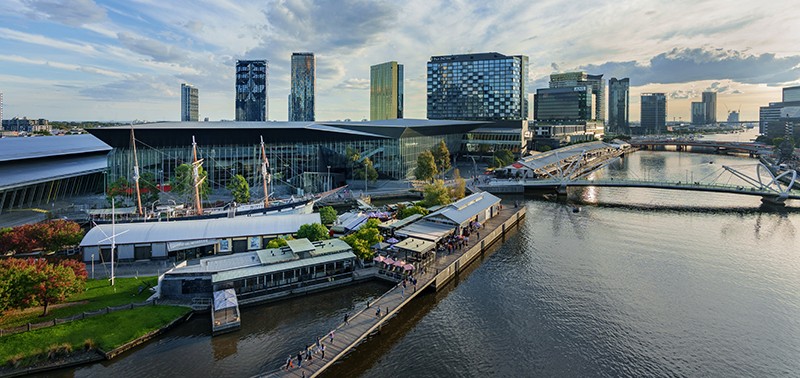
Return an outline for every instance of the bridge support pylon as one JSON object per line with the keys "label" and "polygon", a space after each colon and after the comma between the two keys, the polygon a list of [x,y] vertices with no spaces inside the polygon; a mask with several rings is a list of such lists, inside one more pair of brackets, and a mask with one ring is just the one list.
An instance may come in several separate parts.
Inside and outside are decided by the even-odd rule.
{"label": "bridge support pylon", "polygon": [[763,196],[761,199],[762,203],[774,206],[783,207],[785,206],[785,202],[788,198],[788,195],[784,193],[779,194],[781,195],[775,196]]}

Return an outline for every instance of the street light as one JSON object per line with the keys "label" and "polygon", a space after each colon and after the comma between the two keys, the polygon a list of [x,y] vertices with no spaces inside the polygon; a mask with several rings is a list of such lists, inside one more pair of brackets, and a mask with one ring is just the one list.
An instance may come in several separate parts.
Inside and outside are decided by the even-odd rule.
{"label": "street light", "polygon": [[327,189],[328,191],[332,189],[332,186],[330,174],[330,170],[331,166],[329,165],[327,165]]}

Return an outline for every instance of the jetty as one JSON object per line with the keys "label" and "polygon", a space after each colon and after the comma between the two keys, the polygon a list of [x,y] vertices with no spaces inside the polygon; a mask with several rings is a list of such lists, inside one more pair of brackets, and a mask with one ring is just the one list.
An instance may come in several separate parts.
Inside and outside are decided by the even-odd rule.
{"label": "jetty", "polygon": [[[301,367],[296,366],[297,359],[293,359],[294,366],[288,369],[284,366],[258,376],[263,377],[316,377],[356,348],[371,335],[378,331],[398,312],[424,290],[439,290],[485,252],[493,243],[504,238],[506,233],[524,219],[526,212],[525,207],[500,209],[497,215],[485,221],[480,231],[461,249],[442,256],[437,256],[435,261],[424,270],[415,273],[416,285],[409,283],[398,283],[385,293],[367,304],[367,306],[349,317],[347,322],[342,322],[319,340],[324,345],[325,358],[321,360],[321,353],[315,353],[311,361],[304,360]],[[312,349],[316,352],[316,346],[311,346]]]}

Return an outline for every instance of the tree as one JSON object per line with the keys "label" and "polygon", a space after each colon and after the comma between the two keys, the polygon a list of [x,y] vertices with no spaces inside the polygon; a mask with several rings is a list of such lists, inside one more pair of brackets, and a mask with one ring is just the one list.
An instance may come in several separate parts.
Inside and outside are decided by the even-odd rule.
{"label": "tree", "polygon": [[414,214],[427,215],[430,213],[426,208],[420,206],[414,205],[416,206],[411,206],[405,207],[399,210],[397,214],[397,219],[403,219],[408,217]]}
{"label": "tree", "polygon": [[246,179],[242,175],[238,174],[234,175],[226,187],[231,191],[235,201],[239,203],[246,203],[250,201],[250,187]]}
{"label": "tree", "polygon": [[435,180],[433,183],[429,184],[424,187],[424,197],[423,201],[426,207],[449,204],[451,201],[449,188],[446,187],[443,180]]}
{"label": "tree", "polygon": [[7,309],[16,308],[22,309],[40,305],[44,307],[42,316],[47,316],[48,305],[64,301],[70,295],[83,291],[87,275],[84,264],[74,260],[65,260],[58,264],[52,264],[43,259],[17,259],[0,260],[0,311]]}
{"label": "tree", "polygon": [[42,231],[42,235],[38,237],[39,244],[45,251],[54,252],[61,251],[66,247],[78,245],[83,238],[84,233],[79,224],[73,221],[59,220],[52,221],[38,224],[38,228]]}
{"label": "tree", "polygon": [[33,268],[31,272],[34,284],[32,288],[32,296],[34,305],[43,305],[43,312],[41,316],[46,316],[49,304],[63,302],[70,295],[83,291],[85,284],[85,278],[82,280],[76,276],[75,272],[70,266],[50,264],[44,259],[39,259],[35,260],[31,259]]}
{"label": "tree", "polygon": [[443,139],[439,144],[433,147],[431,151],[435,161],[436,167],[439,173],[443,174],[451,167],[450,158],[450,153]]}
{"label": "tree", "polygon": [[155,201],[159,200],[159,196],[160,190],[155,182],[157,182],[154,174],[150,172],[145,172],[141,174],[139,181],[140,190],[143,204],[146,206],[152,205]]}
{"label": "tree", "polygon": [[460,199],[464,197],[466,193],[466,183],[464,179],[460,175],[460,171],[457,167],[454,171],[454,178],[455,184],[450,190],[450,196],[452,200],[456,200]]}
{"label": "tree", "polygon": [[436,164],[435,159],[431,151],[425,150],[418,156],[417,161],[417,166],[414,172],[415,176],[418,180],[422,180],[427,181],[432,180],[438,173]]}
{"label": "tree", "polygon": [[357,231],[341,238],[344,241],[353,248],[353,252],[361,259],[370,259],[374,256],[370,246],[383,241],[383,237],[380,233],[378,226],[381,223],[375,218],[369,220]]}
{"label": "tree", "polygon": [[107,199],[109,204],[113,204],[118,207],[121,207],[125,205],[125,198],[117,198],[127,196],[130,191],[130,184],[125,177],[120,177],[112,183],[110,183],[107,189]]}
{"label": "tree", "polygon": [[267,243],[266,248],[269,249],[279,248],[287,245],[287,240],[282,238],[276,238],[271,240]]}
{"label": "tree", "polygon": [[311,224],[305,224],[300,227],[297,233],[297,238],[306,238],[313,242],[314,241],[325,240],[329,238],[329,230],[323,225],[319,223],[313,223]]}
{"label": "tree", "polygon": [[[183,196],[193,196],[194,190],[194,182],[192,168],[191,164],[181,164],[176,168],[176,172],[174,180],[172,184],[172,190]],[[202,199],[207,198],[210,193],[210,187],[207,178],[207,173],[202,166],[198,168],[198,173],[201,180],[200,189],[200,194]]]}
{"label": "tree", "polygon": [[331,206],[325,206],[327,207],[322,207],[319,211],[322,223],[326,225],[333,224],[337,219],[338,214],[336,210]]}
{"label": "tree", "polygon": [[365,170],[366,172],[367,181],[374,182],[378,179],[378,174],[373,165],[372,161],[368,158],[364,158],[362,163],[362,167],[355,170],[355,178],[361,180],[365,180]]}

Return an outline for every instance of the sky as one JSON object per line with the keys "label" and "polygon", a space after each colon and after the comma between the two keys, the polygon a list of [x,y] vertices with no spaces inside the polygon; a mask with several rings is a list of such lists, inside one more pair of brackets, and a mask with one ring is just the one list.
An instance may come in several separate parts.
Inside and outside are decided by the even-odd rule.
{"label": "sky", "polygon": [[316,120],[361,119],[369,117],[369,65],[395,60],[405,66],[405,118],[426,118],[426,62],[434,55],[488,52],[530,56],[528,89],[545,88],[550,73],[578,70],[631,80],[630,121],[639,121],[639,94],[646,92],[668,93],[668,120],[690,120],[690,102],[699,100],[704,89],[718,92],[718,119],[725,119],[728,110],[741,110],[742,120],[758,120],[758,107],[781,99],[781,86],[800,85],[800,12],[796,0],[771,0],[768,4],[750,0],[637,0],[593,1],[557,0],[407,1],[317,0],[260,1],[210,0],[136,0],[114,1],[76,0],[3,0],[0,4],[0,84],[4,102],[4,118],[21,116],[54,120],[151,121],[180,119],[180,83],[190,83],[199,89],[200,119],[234,119],[234,72],[236,59],[265,59],[269,61],[269,120],[286,120],[291,52],[314,51],[317,61]]}

